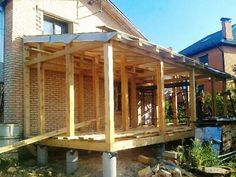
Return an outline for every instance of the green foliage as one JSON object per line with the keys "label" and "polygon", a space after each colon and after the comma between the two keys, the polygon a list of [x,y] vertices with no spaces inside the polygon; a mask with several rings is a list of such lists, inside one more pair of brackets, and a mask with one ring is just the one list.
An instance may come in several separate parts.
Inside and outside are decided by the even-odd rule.
{"label": "green foliage", "polygon": [[190,154],[192,159],[193,165],[196,167],[206,166],[207,167],[220,165],[221,161],[220,160],[217,156],[215,152],[212,148],[211,144],[209,143],[204,144],[197,140],[195,141],[193,141],[193,146],[191,150],[190,149]]}
{"label": "green foliage", "polygon": [[12,157],[9,155],[1,154],[0,157],[0,169],[4,169],[9,166],[16,166],[18,164],[18,160],[16,158]]}

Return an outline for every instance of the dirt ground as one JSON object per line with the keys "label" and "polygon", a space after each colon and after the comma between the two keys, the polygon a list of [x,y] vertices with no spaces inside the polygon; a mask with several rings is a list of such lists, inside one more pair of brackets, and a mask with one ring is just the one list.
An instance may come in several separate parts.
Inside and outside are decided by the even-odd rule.
{"label": "dirt ground", "polygon": [[[137,176],[138,171],[147,166],[145,165],[144,165],[137,161],[137,158],[140,154],[155,158],[155,147],[151,146],[147,147],[139,148],[129,150],[121,151],[118,153],[117,162],[117,176],[120,177],[133,177]],[[102,175],[102,153],[100,152],[91,152],[79,151],[79,167],[75,174],[74,174],[70,176],[79,177],[101,177]],[[60,173],[63,174],[65,171],[65,155],[56,153],[50,156],[49,157],[49,161],[50,165]]]}

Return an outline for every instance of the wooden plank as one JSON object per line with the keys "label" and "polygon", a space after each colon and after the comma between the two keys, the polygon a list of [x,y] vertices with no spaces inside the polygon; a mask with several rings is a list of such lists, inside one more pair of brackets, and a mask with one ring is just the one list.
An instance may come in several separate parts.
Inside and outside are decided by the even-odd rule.
{"label": "wooden plank", "polygon": [[211,77],[211,90],[212,104],[212,116],[216,116],[216,78],[215,77]]}
{"label": "wooden plank", "polygon": [[[227,104],[228,105],[227,95],[228,94],[223,94],[223,110],[224,116],[227,116],[228,114]],[[227,90],[226,80],[223,80],[222,83],[222,92],[225,93]]]}
{"label": "wooden plank", "polygon": [[63,148],[62,147],[66,148],[75,149],[79,149],[95,151],[102,151],[102,152],[107,150],[106,147],[106,143],[104,142],[99,141],[95,141],[77,140],[73,140],[59,139],[61,140],[55,139],[47,139],[40,142],[40,144],[48,146],[57,147]]}
{"label": "wooden plank", "polygon": [[113,48],[111,43],[105,43],[104,46],[104,81],[105,101],[105,127],[106,143],[108,147],[108,150],[111,149],[112,145],[114,142],[114,89],[113,62]]}
{"label": "wooden plank", "polygon": [[[189,90],[190,94],[190,99],[189,97],[190,101],[190,121],[192,122],[196,121],[197,116],[196,115],[196,90],[195,75],[195,71],[193,68],[191,72],[190,70],[189,77],[190,87],[189,85],[190,91]],[[190,124],[193,126],[191,127],[194,127],[194,123]]]}
{"label": "wooden plank", "polygon": [[[2,147],[0,147],[0,154],[3,153],[11,151],[27,145],[35,143],[52,137],[55,136],[62,134],[66,132],[67,132],[67,128],[63,128],[58,130],[57,130],[40,135],[24,140],[14,143],[13,144]],[[79,123],[75,125],[75,128],[79,128],[84,127],[89,125],[96,120],[94,118],[93,120],[87,121],[80,123]]]}
{"label": "wooden plank", "polygon": [[112,150],[114,152],[122,150],[134,148],[139,147],[155,144],[159,143],[163,143],[164,141],[164,137],[163,135],[159,135],[159,136],[148,137],[142,138],[133,139],[118,141],[115,142],[113,147]]}
{"label": "wooden plank", "polygon": [[[24,135],[25,137],[30,136],[30,68],[24,64]],[[24,59],[25,61],[27,56],[28,58],[29,53],[24,46]]]}
{"label": "wooden plank", "polygon": [[99,116],[100,118],[100,113],[99,108],[100,110],[99,99],[99,77],[98,75],[96,66],[98,65],[99,58],[95,58],[93,65],[93,95],[94,105],[95,119],[97,120],[96,123],[96,131],[99,131],[100,127],[100,121]]}
{"label": "wooden plank", "polygon": [[67,54],[71,54],[77,52],[81,52],[87,50],[93,49],[98,47],[102,45],[101,44],[97,42],[89,42],[91,43],[87,43],[79,45],[75,45],[71,47],[66,47],[65,49],[55,52],[52,54],[44,56],[39,57],[41,58],[36,58],[30,61],[25,62],[25,63],[27,66],[35,64],[40,62],[44,62],[57,58],[61,57]]}
{"label": "wooden plank", "polygon": [[74,93],[74,60],[71,54],[66,54],[66,90],[66,117],[67,135],[70,136],[74,136],[75,132],[74,119],[74,110],[75,106]]}
{"label": "wooden plank", "polygon": [[137,107],[137,93],[136,86],[136,82],[135,78],[132,78],[131,81],[131,113],[132,127],[135,128],[138,126],[138,119],[137,110],[138,112]]}
{"label": "wooden plank", "polygon": [[163,61],[159,61],[161,62],[157,65],[156,71],[156,75],[157,91],[157,107],[156,105],[157,116],[158,124],[157,125],[162,133],[164,133],[166,129],[165,116],[165,104],[164,87],[164,65]]}
{"label": "wooden plank", "polygon": [[178,104],[177,100],[178,102],[177,97],[178,99],[177,94],[177,88],[175,87],[173,88],[172,89],[172,107],[173,111],[172,109],[173,113],[173,123],[176,128],[178,125]]}
{"label": "wooden plank", "polygon": [[38,134],[42,134],[45,133],[45,75],[44,64],[42,63],[38,63],[37,65],[38,81],[38,100],[39,104],[38,113]]}
{"label": "wooden plank", "polygon": [[122,129],[125,130],[125,131],[129,129],[129,111],[128,113],[129,108],[128,97],[129,99],[128,92],[128,79],[127,72],[125,64],[126,64],[126,60],[124,56],[122,56],[121,63],[121,87],[122,103],[121,101],[122,107]]}

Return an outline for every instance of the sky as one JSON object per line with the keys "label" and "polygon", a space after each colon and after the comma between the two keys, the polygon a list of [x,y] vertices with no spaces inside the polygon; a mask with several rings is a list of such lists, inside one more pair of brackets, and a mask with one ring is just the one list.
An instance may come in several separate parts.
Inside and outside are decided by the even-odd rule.
{"label": "sky", "polygon": [[164,47],[171,47],[177,52],[185,48],[204,37],[217,31],[221,30],[221,26],[220,17],[227,17],[232,18],[232,24],[236,24],[236,0],[111,0],[130,20],[142,33],[146,38],[152,42]]}

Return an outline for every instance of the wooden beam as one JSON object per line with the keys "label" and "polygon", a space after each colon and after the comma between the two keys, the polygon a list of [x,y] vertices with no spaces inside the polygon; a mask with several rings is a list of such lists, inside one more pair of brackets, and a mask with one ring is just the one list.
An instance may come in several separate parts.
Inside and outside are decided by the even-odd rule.
{"label": "wooden beam", "polygon": [[228,103],[227,94],[223,94],[227,91],[227,87],[226,80],[224,80],[222,81],[222,85],[223,99],[223,110],[224,116],[227,116],[228,115],[228,111],[227,107]]}
{"label": "wooden beam", "polygon": [[157,65],[156,71],[156,75],[157,91],[157,108],[156,106],[157,115],[158,125],[161,132],[164,133],[166,129],[165,116],[165,103],[164,86],[164,65],[163,61],[159,61],[161,62]]}
{"label": "wooden beam", "polygon": [[47,139],[40,142],[40,144],[48,146],[63,148],[78,149],[88,150],[93,151],[103,151],[101,152],[107,151],[105,142],[96,141],[92,141],[76,140],[68,140],[64,139],[60,140],[56,139]]}
{"label": "wooden beam", "polygon": [[177,88],[175,87],[173,88],[172,89],[172,107],[173,111],[172,109],[173,113],[173,123],[176,128],[178,125],[178,102],[177,97],[178,99],[177,94]]}
{"label": "wooden beam", "polygon": [[[64,128],[57,130],[40,135],[24,140],[14,143],[13,144],[2,147],[0,147],[0,154],[3,153],[11,151],[27,145],[35,143],[49,138],[55,136],[65,133],[67,130],[67,128]],[[87,126],[91,124],[91,123],[95,121],[95,119],[89,121],[87,121],[80,123],[76,124],[75,127],[76,129],[79,128]]]}
{"label": "wooden beam", "polygon": [[122,129],[125,130],[125,131],[129,129],[129,107],[128,98],[129,100],[128,91],[128,81],[127,70],[125,64],[126,64],[126,60],[124,56],[122,56],[121,63],[121,87],[122,107]]}
{"label": "wooden beam", "polygon": [[190,90],[190,99],[189,97],[190,101],[190,121],[193,123],[191,124],[194,129],[194,123],[192,122],[196,121],[197,116],[196,113],[196,90],[195,75],[195,69],[192,69],[192,71],[190,71],[189,76],[190,88],[189,86]]}
{"label": "wooden beam", "polygon": [[113,65],[113,48],[112,43],[105,43],[104,46],[104,81],[105,101],[105,130],[106,142],[108,149],[111,149],[113,145],[114,141],[114,97],[114,92]]}
{"label": "wooden beam", "polygon": [[[28,66],[24,65],[24,135],[25,137],[30,136],[30,68]],[[24,60],[26,60],[25,58],[28,57],[29,54],[28,49],[27,51],[25,47],[24,48]]]}
{"label": "wooden beam", "polygon": [[29,66],[40,62],[44,62],[61,57],[67,54],[71,54],[77,52],[79,52],[96,48],[102,45],[100,44],[102,43],[94,42],[89,42],[91,43],[86,43],[78,45],[73,45],[72,47],[68,47],[69,44],[68,43],[66,48],[65,46],[65,49],[55,52],[51,54],[47,54],[46,56],[41,56],[40,58],[36,58],[30,61],[25,62],[26,65]]}
{"label": "wooden beam", "polygon": [[69,54],[66,54],[66,91],[66,117],[67,135],[70,136],[74,136],[75,134],[74,116],[75,112],[74,111],[75,106],[74,93],[74,61],[73,57]]}
{"label": "wooden beam", "polygon": [[44,64],[42,63],[38,63],[37,65],[38,81],[38,100],[39,104],[38,119],[38,134],[42,134],[45,133],[46,129],[45,131],[45,75]]}
{"label": "wooden beam", "polygon": [[211,89],[212,103],[212,116],[216,116],[216,79],[213,75],[213,77],[211,77]]}
{"label": "wooden beam", "polygon": [[100,118],[100,113],[99,108],[100,110],[99,99],[99,77],[97,71],[97,67],[99,59],[100,58],[96,58],[94,59],[93,68],[93,94],[94,108],[96,123],[96,131],[99,131],[100,127],[100,121],[99,116]]}
{"label": "wooden beam", "polygon": [[135,78],[132,78],[131,81],[131,116],[132,124],[132,128],[136,128],[138,125],[138,119],[137,110],[138,112],[137,107],[137,93],[136,86],[136,82]]}

